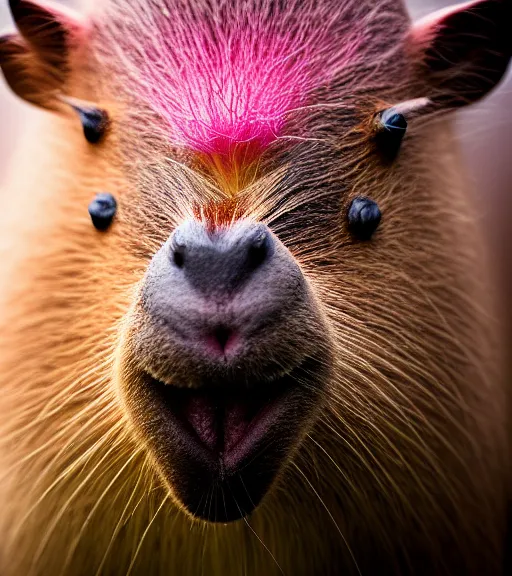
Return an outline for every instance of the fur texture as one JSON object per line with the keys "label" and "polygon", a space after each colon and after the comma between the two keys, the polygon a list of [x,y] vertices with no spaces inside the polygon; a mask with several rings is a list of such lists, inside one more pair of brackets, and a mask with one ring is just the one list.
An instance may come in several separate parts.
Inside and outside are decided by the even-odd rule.
{"label": "fur texture", "polygon": [[[411,60],[405,39],[410,25],[402,4],[393,0],[249,1],[124,0],[98,3],[91,8],[86,44],[73,48],[62,92],[107,109],[112,120],[105,140],[95,147],[85,142],[74,113],[62,106],[60,115],[45,113],[27,132],[2,203],[0,302],[1,449],[0,454],[0,572],[6,576],[86,575],[363,574],[500,574],[504,526],[504,405],[485,258],[463,181],[449,119],[434,108],[411,122],[398,159],[391,165],[381,160],[373,140],[374,113],[386,106],[429,95],[427,74]],[[323,308],[333,334],[335,366],[320,415],[276,485],[251,517],[227,526],[193,523],[172,499],[158,475],[144,439],[133,430],[118,394],[121,337],[149,261],[183,219],[199,214],[226,222],[225,211],[210,213],[212,206],[229,206],[229,213],[265,222],[295,256]],[[346,210],[356,195],[369,196],[379,203],[384,219],[372,242],[360,243],[347,231]],[[119,215],[108,234],[97,233],[88,219],[87,204],[100,189],[114,193],[119,201]]]}

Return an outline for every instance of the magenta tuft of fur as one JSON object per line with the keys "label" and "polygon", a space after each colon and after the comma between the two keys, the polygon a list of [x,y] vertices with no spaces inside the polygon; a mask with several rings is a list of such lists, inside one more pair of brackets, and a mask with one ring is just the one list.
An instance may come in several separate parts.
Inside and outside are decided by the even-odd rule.
{"label": "magenta tuft of fur", "polygon": [[[269,3],[247,9],[236,1],[212,14],[201,10],[196,6],[174,4],[151,15],[151,20],[145,21],[144,14],[131,24],[129,33],[141,37],[135,71],[135,90],[166,123],[172,144],[197,152],[230,156],[239,149],[252,160],[277,139],[296,136],[287,132],[287,119],[308,104],[308,97],[315,89],[327,85],[340,75],[340,71],[357,61],[364,38],[364,18],[358,23],[347,19],[347,6],[353,7],[353,2],[343,2],[327,11],[325,6],[296,6],[294,2],[282,8],[281,14],[274,14],[275,4]],[[321,20],[324,24],[311,35],[311,19],[303,17],[306,9],[315,12],[323,11]]]}

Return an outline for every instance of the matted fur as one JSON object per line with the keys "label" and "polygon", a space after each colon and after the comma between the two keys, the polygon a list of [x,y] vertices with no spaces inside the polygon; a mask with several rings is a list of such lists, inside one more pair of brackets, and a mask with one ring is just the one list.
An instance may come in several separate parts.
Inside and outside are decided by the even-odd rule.
{"label": "matted fur", "polygon": [[[212,575],[411,574],[499,574],[504,520],[502,463],[504,403],[493,345],[497,339],[481,242],[464,184],[449,117],[427,116],[412,122],[400,155],[393,165],[381,162],[372,139],[372,117],[379,107],[421,96],[422,79],[408,61],[403,41],[409,22],[402,4],[393,0],[240,1],[114,0],[91,6],[88,46],[73,53],[66,93],[107,108],[113,122],[104,142],[95,148],[86,143],[73,112],[43,115],[27,130],[2,202],[0,299],[0,423],[0,572],[5,576],[156,574]],[[205,169],[196,151],[211,153],[211,125],[181,123],[186,87],[160,73],[184,57],[186,67],[197,60],[183,54],[188,29],[212,45],[221,47],[238,22],[266,38],[279,38],[278,29],[300,46],[310,47],[314,72],[282,109],[287,120],[262,137],[255,170],[235,185],[238,213],[267,223],[297,259],[323,306],[334,334],[336,366],[321,417],[262,504],[250,518],[226,526],[193,523],[171,499],[140,439],[132,430],[117,395],[119,337],[150,258],[184,218],[226,197],[225,174]],[[373,241],[360,244],[346,231],[346,209],[355,195],[368,195],[379,203],[384,219]],[[115,193],[120,207],[117,221],[106,235],[92,228],[86,206],[99,189]],[[297,89],[294,67],[290,88]]]}

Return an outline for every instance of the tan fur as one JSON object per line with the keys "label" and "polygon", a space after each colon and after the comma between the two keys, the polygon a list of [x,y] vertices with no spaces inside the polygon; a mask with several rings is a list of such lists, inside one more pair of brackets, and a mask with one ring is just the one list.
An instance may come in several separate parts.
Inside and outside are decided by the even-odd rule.
{"label": "tan fur", "polygon": [[[109,111],[113,123],[105,142],[95,147],[86,144],[74,113],[63,108],[60,115],[44,113],[27,130],[7,187],[1,194],[0,271],[0,573],[4,576],[131,574],[189,575],[434,574],[499,574],[505,521],[503,512],[504,398],[501,382],[497,332],[482,242],[462,173],[450,120],[441,117],[419,121],[412,129],[395,165],[383,165],[375,159],[367,121],[376,108],[368,97],[349,139],[336,132],[324,135],[332,183],[340,182],[339,217],[335,226],[311,209],[312,227],[289,234],[280,217],[317,197],[311,183],[322,175],[308,177],[308,188],[277,204],[293,164],[270,166],[243,194],[247,214],[268,223],[296,257],[315,290],[335,335],[336,368],[319,420],[275,486],[250,518],[227,526],[195,524],[172,502],[138,436],[132,430],[118,398],[116,364],[123,325],[151,255],[198,202],[220,195],[213,182],[191,169],[179,152],[163,152],[160,134],[149,143],[127,95],[118,100],[108,81],[105,52],[97,50],[95,62],[75,54],[67,94],[93,102]],[[383,222],[373,242],[353,242],[346,231],[345,216],[350,199],[359,194],[372,196],[382,208]],[[107,189],[117,196],[121,208],[112,229],[104,235],[92,228],[86,209],[95,192]],[[386,99],[393,102],[413,96],[403,86],[387,88]],[[307,171],[307,150],[294,167]],[[167,195],[153,187],[155,180],[166,185]]]}

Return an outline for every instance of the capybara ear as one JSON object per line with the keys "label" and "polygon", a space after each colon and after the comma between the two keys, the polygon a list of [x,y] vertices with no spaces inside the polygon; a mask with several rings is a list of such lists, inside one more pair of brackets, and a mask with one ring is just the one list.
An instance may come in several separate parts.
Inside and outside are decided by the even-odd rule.
{"label": "capybara ear", "polygon": [[422,77],[427,82],[426,93],[420,94],[430,98],[433,102],[446,107],[455,107],[471,103],[483,97],[499,83],[506,71],[512,54],[512,0],[477,0],[454,6],[436,12],[414,24],[407,39],[409,52]]}
{"label": "capybara ear", "polygon": [[10,8],[19,33],[9,34],[0,37],[0,66],[8,84],[17,95],[31,103],[50,109],[58,109],[58,97],[63,91],[69,72],[69,56],[73,46],[81,41],[85,27],[78,15],[48,3],[42,4],[26,0],[9,0]]}

